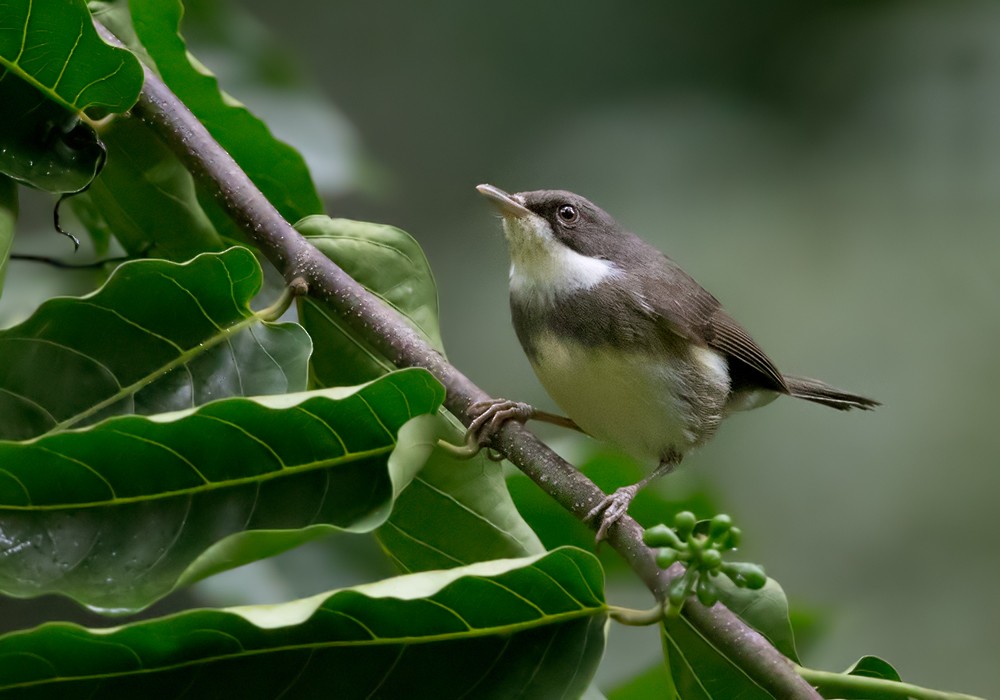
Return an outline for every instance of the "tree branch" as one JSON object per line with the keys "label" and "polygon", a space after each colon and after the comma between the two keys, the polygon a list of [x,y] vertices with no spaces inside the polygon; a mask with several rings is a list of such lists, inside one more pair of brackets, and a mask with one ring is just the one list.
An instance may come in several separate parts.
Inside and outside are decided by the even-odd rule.
{"label": "tree branch", "polygon": [[[146,124],[189,170],[202,190],[211,194],[289,283],[300,277],[307,284],[309,296],[329,306],[361,338],[398,367],[422,367],[430,371],[447,389],[446,407],[466,425],[471,421],[468,406],[491,398],[425,342],[396,311],[380,301],[315,248],[286,222],[237,164],[170,89],[147,66],[144,86],[132,114]],[[819,698],[814,689],[799,677],[791,663],[762,636],[721,605],[705,608],[692,599],[685,606],[685,615],[713,645],[737,654],[744,672],[774,696],[782,698]],[[507,423],[491,444],[561,505],[582,520],[605,494],[578,470],[560,458],[520,423]],[[664,598],[669,575],[656,565],[653,553],[642,541],[642,527],[627,515],[609,530],[607,539],[660,601]],[[107,29],[98,24],[99,33],[109,42],[122,45]]]}

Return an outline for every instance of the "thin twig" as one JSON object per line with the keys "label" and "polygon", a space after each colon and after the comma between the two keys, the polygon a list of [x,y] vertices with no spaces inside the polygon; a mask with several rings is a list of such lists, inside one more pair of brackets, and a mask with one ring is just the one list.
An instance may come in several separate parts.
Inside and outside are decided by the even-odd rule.
{"label": "thin twig", "polygon": [[124,256],[97,260],[85,263],[72,263],[47,256],[30,254],[12,253],[9,257],[14,260],[40,263],[62,269],[80,270],[91,269],[99,269],[109,264],[113,264],[125,262],[134,259],[128,256]]}
{"label": "thin twig", "polygon": [[[445,406],[466,425],[471,421],[468,406],[491,398],[424,341],[399,314],[371,294],[315,248],[286,222],[237,164],[187,108],[151,70],[145,68],[145,83],[132,114],[145,123],[191,172],[199,188],[212,196],[289,282],[299,278],[306,282],[309,296],[327,305],[363,340],[399,367],[424,367],[447,388]],[[777,698],[820,698],[809,684],[799,678],[790,662],[764,638],[721,604],[708,609],[691,600],[684,612],[709,642],[720,648],[740,650],[740,666],[749,677]],[[562,506],[582,520],[605,494],[585,476],[554,453],[523,425],[511,422],[504,426],[490,445],[510,460]],[[630,517],[624,517],[608,531],[608,543],[625,559],[659,600],[664,600],[669,574],[657,567],[652,551],[642,541],[642,527]],[[103,38],[121,45],[104,27],[97,25]]]}

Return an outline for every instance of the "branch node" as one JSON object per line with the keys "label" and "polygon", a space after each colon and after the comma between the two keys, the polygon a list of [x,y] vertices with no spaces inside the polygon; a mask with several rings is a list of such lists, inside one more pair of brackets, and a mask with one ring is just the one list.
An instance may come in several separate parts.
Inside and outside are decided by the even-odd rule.
{"label": "branch node", "polygon": [[288,287],[294,297],[303,297],[308,295],[309,291],[309,286],[304,277],[299,274],[288,283]]}

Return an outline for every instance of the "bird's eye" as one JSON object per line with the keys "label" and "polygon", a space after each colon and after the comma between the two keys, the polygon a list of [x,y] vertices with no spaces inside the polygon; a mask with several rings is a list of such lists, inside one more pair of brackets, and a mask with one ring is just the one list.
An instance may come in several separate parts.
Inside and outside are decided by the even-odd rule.
{"label": "bird's eye", "polygon": [[575,207],[568,205],[563,205],[558,208],[557,213],[560,220],[564,223],[570,224],[576,222],[579,217],[579,215]]}

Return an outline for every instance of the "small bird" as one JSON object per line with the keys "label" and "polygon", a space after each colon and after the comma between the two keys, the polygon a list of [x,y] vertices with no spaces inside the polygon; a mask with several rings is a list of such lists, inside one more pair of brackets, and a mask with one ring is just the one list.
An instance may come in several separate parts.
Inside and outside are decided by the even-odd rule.
{"label": "small bird", "polygon": [[639,482],[615,490],[589,512],[587,520],[601,516],[596,539],[603,540],[609,528],[625,514],[635,494],[649,482],[672,471],[688,451],[708,441],[728,414],[761,406],[784,394],[841,410],[874,408],[880,402],[814,380],[782,374],[746,331],[721,306],[720,302],[664,254],[617,223],[609,214],[580,195],[555,189],[510,194],[486,183],[476,188],[498,208],[510,253],[510,304],[514,330],[539,380],[568,418],[541,411],[527,404],[503,399],[474,405],[470,434],[482,445],[507,421],[536,419],[570,427],[618,446],[638,459],[658,466]]}

